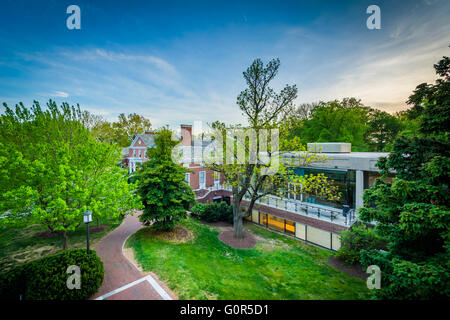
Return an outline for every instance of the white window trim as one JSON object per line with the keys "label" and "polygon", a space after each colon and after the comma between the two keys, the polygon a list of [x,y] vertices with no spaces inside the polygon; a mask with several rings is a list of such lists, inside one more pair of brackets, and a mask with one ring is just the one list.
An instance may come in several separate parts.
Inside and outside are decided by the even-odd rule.
{"label": "white window trim", "polygon": [[[200,171],[199,174],[199,186],[200,190],[202,188],[206,188],[206,171]],[[203,172],[204,181],[202,184],[201,178]]]}

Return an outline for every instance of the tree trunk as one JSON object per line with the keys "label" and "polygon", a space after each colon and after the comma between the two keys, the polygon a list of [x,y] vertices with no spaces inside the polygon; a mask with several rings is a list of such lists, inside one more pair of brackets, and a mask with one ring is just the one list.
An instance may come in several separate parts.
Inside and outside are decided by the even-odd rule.
{"label": "tree trunk", "polygon": [[233,197],[233,225],[234,237],[237,238],[243,238],[243,227],[242,216],[240,210],[240,202],[237,197]]}
{"label": "tree trunk", "polygon": [[234,215],[234,221],[233,225],[234,237],[237,238],[242,238],[244,237],[243,232],[243,224],[242,217],[239,213],[238,215]]}
{"label": "tree trunk", "polygon": [[63,250],[66,250],[67,248],[67,231],[63,231],[62,234],[62,240]]}

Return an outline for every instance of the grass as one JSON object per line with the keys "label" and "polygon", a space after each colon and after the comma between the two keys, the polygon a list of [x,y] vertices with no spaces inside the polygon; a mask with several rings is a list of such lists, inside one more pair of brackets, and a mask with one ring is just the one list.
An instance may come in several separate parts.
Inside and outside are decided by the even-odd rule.
{"label": "grass", "polygon": [[256,247],[249,249],[233,249],[217,239],[219,229],[204,224],[188,217],[182,224],[193,233],[194,238],[186,243],[176,243],[150,236],[147,228],[141,229],[127,240],[126,246],[132,248],[136,259],[140,264],[144,271],[154,271],[180,299],[344,299],[367,299],[370,293],[362,279],[346,274],[330,266],[327,262],[332,252],[277,234],[251,224],[246,224],[246,228],[260,239]]}
{"label": "grass", "polygon": [[[47,255],[54,254],[62,250],[62,241],[59,235],[49,238],[40,238],[36,236],[42,232],[47,230],[44,225],[37,224],[23,227],[10,227],[0,226],[0,271],[3,271],[13,266],[40,258]],[[69,234],[68,239],[68,248],[86,248],[86,227],[83,222],[75,231]],[[105,235],[111,231],[122,223],[122,218],[112,218],[99,223],[102,225],[108,226],[108,228],[98,232],[90,233],[90,246],[92,247]],[[96,226],[95,221],[90,227]]]}

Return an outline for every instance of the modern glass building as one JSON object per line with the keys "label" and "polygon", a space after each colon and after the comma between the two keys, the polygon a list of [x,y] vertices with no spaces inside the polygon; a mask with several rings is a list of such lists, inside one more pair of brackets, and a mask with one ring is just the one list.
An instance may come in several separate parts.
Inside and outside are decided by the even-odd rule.
{"label": "modern glass building", "polygon": [[333,207],[336,208],[343,208],[344,205],[348,205],[351,208],[355,208],[356,177],[356,170],[335,170],[315,168],[303,168],[299,167],[297,168],[293,168],[293,171],[296,175],[303,176],[322,174],[328,178],[328,180],[332,181],[334,185],[338,187],[338,191],[342,194],[341,198],[337,201],[330,201],[319,196],[311,194],[303,193],[299,190],[295,190],[289,187],[285,197],[289,199],[299,200],[299,201]]}

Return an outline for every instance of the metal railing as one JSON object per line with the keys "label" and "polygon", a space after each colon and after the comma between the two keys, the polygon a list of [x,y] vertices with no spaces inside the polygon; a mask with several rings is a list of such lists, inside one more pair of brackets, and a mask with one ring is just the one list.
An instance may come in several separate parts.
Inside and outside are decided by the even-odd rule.
{"label": "metal railing", "polygon": [[[284,210],[290,212],[331,222],[342,225],[348,226],[352,224],[356,221],[356,213],[354,209],[350,209],[345,215],[342,209],[335,208],[322,205],[309,203],[298,200],[283,198],[272,195],[267,195],[257,200],[256,203],[262,205]],[[231,187],[218,184],[207,188],[208,192],[219,190],[224,190],[231,191]],[[251,200],[248,196],[243,198],[247,201]],[[205,195],[201,197],[207,196]]]}

